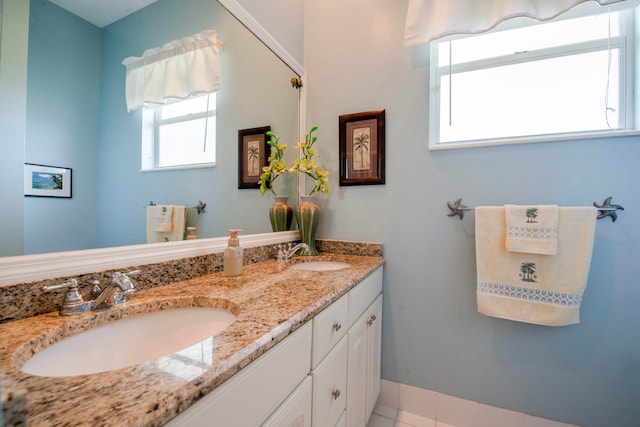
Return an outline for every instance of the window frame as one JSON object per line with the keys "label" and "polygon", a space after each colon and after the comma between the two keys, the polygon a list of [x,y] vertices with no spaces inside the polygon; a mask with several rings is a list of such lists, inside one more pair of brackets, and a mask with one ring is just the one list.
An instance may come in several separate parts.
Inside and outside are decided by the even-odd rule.
{"label": "window frame", "polygon": [[[435,41],[429,44],[430,69],[429,82],[429,117],[428,148],[432,150],[542,142],[588,139],[640,135],[640,130],[637,129],[639,111],[634,99],[637,92],[634,86],[635,75],[640,72],[640,66],[636,66],[636,58],[634,41],[636,34],[635,20],[638,14],[637,7],[622,11],[621,28],[622,35],[609,38],[575,43],[567,45],[533,50],[455,64],[439,66],[439,45],[453,40],[455,49],[455,40],[463,38],[483,35],[478,34],[450,37]],[[621,110],[620,119],[620,127],[616,129],[502,137],[444,142],[440,142],[440,84],[442,76],[454,75],[458,73],[529,62],[537,60],[566,57],[583,53],[620,49],[619,86],[619,105],[614,107]],[[515,26],[513,22],[491,32],[523,27],[521,19]],[[576,18],[580,16],[568,16],[564,19]],[[545,24],[529,22],[525,25]]]}
{"label": "window frame", "polygon": [[[214,162],[208,162],[164,166],[159,165],[160,140],[159,135],[161,126],[166,125],[187,122],[204,118],[214,119],[214,125],[217,118],[217,97],[215,91],[214,93],[199,95],[202,96],[212,96],[216,97],[213,104],[213,108],[199,113],[190,113],[165,119],[162,119],[162,110],[166,105],[160,105],[153,108],[143,108],[142,119],[142,138],[141,161],[141,172],[163,171],[176,170],[206,168],[211,168],[216,166],[215,153],[217,149],[217,136],[213,139],[214,149]],[[177,100],[174,102],[186,101],[186,100]]]}

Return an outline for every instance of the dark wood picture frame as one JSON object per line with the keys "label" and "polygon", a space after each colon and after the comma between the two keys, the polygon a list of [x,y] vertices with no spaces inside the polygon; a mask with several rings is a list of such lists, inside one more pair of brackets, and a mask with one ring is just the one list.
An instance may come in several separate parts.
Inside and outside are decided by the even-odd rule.
{"label": "dark wood picture frame", "polygon": [[268,139],[266,132],[270,131],[270,126],[263,126],[238,131],[238,146],[239,150],[238,159],[238,189],[255,188],[259,188],[259,180],[263,172],[262,168],[268,164],[268,158],[270,154],[270,148],[267,143]]}
{"label": "dark wood picture frame", "polygon": [[385,184],[385,110],[374,110],[372,111],[339,116],[339,158],[340,186],[365,185],[372,185]]}
{"label": "dark wood picture frame", "polygon": [[24,195],[32,197],[72,198],[72,168],[25,163],[24,166]]}

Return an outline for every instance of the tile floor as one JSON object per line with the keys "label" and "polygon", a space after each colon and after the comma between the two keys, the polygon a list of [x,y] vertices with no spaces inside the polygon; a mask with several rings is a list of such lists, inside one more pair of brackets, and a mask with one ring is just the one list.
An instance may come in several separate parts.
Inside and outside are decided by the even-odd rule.
{"label": "tile floor", "polygon": [[436,422],[435,420],[392,408],[376,405],[373,413],[366,427],[456,427],[442,422]]}

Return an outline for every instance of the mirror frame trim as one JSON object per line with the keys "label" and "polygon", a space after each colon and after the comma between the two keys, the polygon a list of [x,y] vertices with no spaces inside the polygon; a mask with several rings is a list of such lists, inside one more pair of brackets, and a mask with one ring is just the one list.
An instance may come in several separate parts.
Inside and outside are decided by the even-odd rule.
{"label": "mirror frame trim", "polygon": [[[223,252],[227,245],[228,236],[212,238],[148,244],[52,253],[6,257],[0,258],[0,286],[46,279],[92,273],[98,271],[156,263]],[[282,232],[274,232],[240,236],[241,247],[247,248],[284,243],[299,240],[299,234],[297,230]]]}
{"label": "mirror frame trim", "polygon": [[275,54],[296,73],[301,77],[304,75],[304,68],[263,26],[259,24],[253,16],[242,6],[235,0],[217,0],[220,4],[241,22]]}

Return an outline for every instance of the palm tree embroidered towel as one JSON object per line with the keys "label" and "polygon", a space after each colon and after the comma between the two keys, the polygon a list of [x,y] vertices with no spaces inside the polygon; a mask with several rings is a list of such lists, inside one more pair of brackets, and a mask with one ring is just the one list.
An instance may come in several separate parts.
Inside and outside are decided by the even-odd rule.
{"label": "palm tree embroidered towel", "polygon": [[505,205],[506,229],[506,235],[505,244],[507,251],[551,255],[556,255],[558,244],[557,238],[558,216],[558,205],[539,205],[535,206],[517,205]]}
{"label": "palm tree embroidered towel", "polygon": [[[154,243],[163,242],[184,240],[184,236],[186,224],[186,206],[171,205],[172,211],[170,222],[170,227],[163,228],[159,227],[157,228],[158,209],[163,207],[159,205],[157,206],[148,206],[146,213],[146,225],[147,243]],[[168,229],[168,231],[156,231],[159,229]]]}
{"label": "palm tree embroidered towel", "polygon": [[154,206],[149,206],[148,209],[152,210],[153,214],[153,231],[160,232],[171,232],[172,230],[173,205],[158,205]]}
{"label": "palm tree embroidered towel", "polygon": [[558,248],[556,256],[551,256],[507,251],[504,244],[506,231],[504,207],[475,207],[476,227],[477,298],[478,312],[489,316],[547,326],[561,326],[579,323],[579,311],[590,268],[597,211],[595,207],[563,207],[558,209]]}

